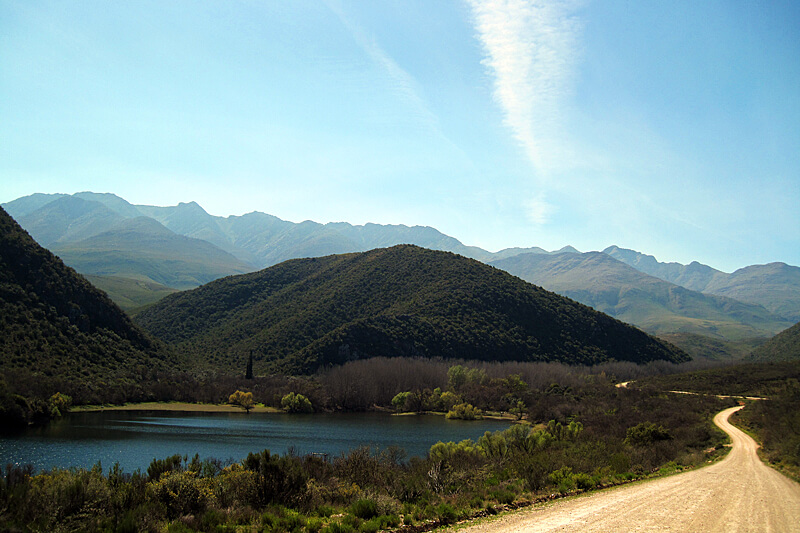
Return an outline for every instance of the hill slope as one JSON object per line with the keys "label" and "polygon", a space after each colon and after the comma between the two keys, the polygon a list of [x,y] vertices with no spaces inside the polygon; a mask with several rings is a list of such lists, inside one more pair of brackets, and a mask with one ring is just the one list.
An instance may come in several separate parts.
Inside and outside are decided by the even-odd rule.
{"label": "hill slope", "polygon": [[37,392],[43,394],[56,389],[78,396],[85,395],[102,379],[107,385],[130,377],[135,373],[166,367],[175,362],[165,355],[164,349],[140,329],[104,294],[47,250],[37,244],[4,210],[0,209],[0,361],[3,375],[11,389],[26,393]]}
{"label": "hill slope", "polygon": [[675,333],[693,333],[721,339],[736,340],[752,337],[771,336],[789,326],[789,322],[771,314],[761,306],[743,303],[729,298],[699,293],[643,273],[603,253],[591,252],[582,254],[571,253],[554,255],[524,254],[490,263],[525,280],[576,300],[654,334]]}
{"label": "hill slope", "polygon": [[772,313],[780,316],[793,323],[800,320],[800,268],[777,262],[764,265],[751,265],[729,274],[695,262],[688,265],[658,262],[654,257],[634,251],[611,246],[603,252],[643,272],[678,285],[700,292],[733,298],[742,302],[760,305]]}
{"label": "hill slope", "polygon": [[782,263],[776,262],[764,265],[753,265],[737,270],[729,275],[715,277],[704,290],[704,292],[730,297],[745,302],[753,302],[761,305],[773,313],[785,317],[792,322],[800,322],[800,268]]}
{"label": "hill slope", "polygon": [[138,309],[151,304],[170,294],[178,292],[178,290],[154,282],[114,276],[102,276],[86,275],[86,279],[96,287],[104,292],[123,310],[130,314],[135,313]]}
{"label": "hill slope", "polygon": [[253,271],[252,267],[206,241],[177,235],[152,219],[145,216],[124,220],[105,232],[74,243],[51,245],[51,250],[68,264],[82,273],[88,275],[114,276],[155,282],[176,289],[192,288],[224,276]]}
{"label": "hill slope", "polygon": [[398,246],[368,252],[289,261],[256,273],[221,279],[198,288],[166,297],[136,317],[139,323],[157,337],[180,346],[205,364],[240,371],[252,351],[257,362],[256,372],[273,371],[311,372],[320,367],[373,356],[416,356],[492,360],[559,361],[575,364],[592,364],[612,359],[641,362],[659,359],[682,361],[689,358],[685,353],[611,317],[530,284],[488,265],[450,253],[433,251],[411,246]]}
{"label": "hill slope", "polygon": [[800,322],[783,331],[758,348],[752,353],[751,358],[756,361],[800,361]]}
{"label": "hill slope", "polygon": [[100,233],[120,222],[123,217],[99,203],[72,196],[64,196],[33,211],[20,217],[19,222],[40,245],[49,247],[57,243],[78,241]]}

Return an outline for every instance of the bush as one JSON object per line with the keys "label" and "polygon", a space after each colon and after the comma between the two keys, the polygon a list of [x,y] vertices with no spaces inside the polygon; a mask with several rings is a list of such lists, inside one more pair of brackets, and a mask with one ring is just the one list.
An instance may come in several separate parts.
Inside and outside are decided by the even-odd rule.
{"label": "bush", "polygon": [[301,394],[297,394],[290,392],[281,399],[281,405],[283,409],[290,413],[313,413],[314,411],[313,407],[309,399]]}
{"label": "bush", "polygon": [[333,522],[321,530],[321,533],[355,533],[356,529],[352,526],[341,522]]}
{"label": "bush", "polygon": [[161,460],[157,459],[153,459],[147,470],[148,477],[148,481],[157,481],[165,472],[180,471],[182,468],[182,456],[177,454]]}
{"label": "bush", "polygon": [[448,411],[446,415],[447,420],[448,419],[475,420],[483,418],[482,413],[479,409],[477,409],[472,405],[468,403],[462,403],[453,406],[452,410]]}
{"label": "bush", "polygon": [[149,483],[147,489],[148,497],[165,505],[169,516],[173,518],[190,514],[199,514],[205,510],[209,504],[213,503],[214,497],[207,482],[197,478],[194,472],[184,472],[175,471],[165,473],[157,481]]}
{"label": "bush", "polygon": [[250,453],[243,463],[245,469],[258,474],[256,491],[258,505],[262,506],[272,503],[278,503],[284,505],[297,505],[306,497],[308,476],[296,458],[283,456],[273,455],[267,449],[257,454]]}
{"label": "bush", "polygon": [[374,500],[366,499],[359,499],[351,505],[350,510],[351,513],[359,518],[367,520],[378,516],[378,505]]}
{"label": "bush", "polygon": [[626,433],[625,443],[629,445],[643,447],[653,444],[654,442],[672,439],[670,432],[661,425],[657,426],[651,422],[643,422],[628,429]]}
{"label": "bush", "polygon": [[576,484],[575,477],[573,474],[571,467],[565,466],[551,473],[548,477],[549,481],[556,486],[561,493],[565,493],[574,489]]}
{"label": "bush", "polygon": [[436,514],[440,522],[444,524],[449,524],[455,522],[458,516],[456,509],[451,505],[447,503],[441,503],[436,509]]}

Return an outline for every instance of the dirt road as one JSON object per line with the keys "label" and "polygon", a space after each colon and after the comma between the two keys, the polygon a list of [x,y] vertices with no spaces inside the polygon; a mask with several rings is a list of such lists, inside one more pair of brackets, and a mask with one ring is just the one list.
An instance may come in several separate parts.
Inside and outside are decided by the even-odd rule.
{"label": "dirt road", "polygon": [[499,533],[522,532],[624,532],[664,531],[685,532],[800,532],[800,486],[762,463],[756,453],[757,444],[751,438],[728,423],[728,417],[741,406],[723,411],[713,421],[731,436],[734,448],[724,460],[714,465],[689,472],[648,482],[624,486],[509,514],[459,531]]}

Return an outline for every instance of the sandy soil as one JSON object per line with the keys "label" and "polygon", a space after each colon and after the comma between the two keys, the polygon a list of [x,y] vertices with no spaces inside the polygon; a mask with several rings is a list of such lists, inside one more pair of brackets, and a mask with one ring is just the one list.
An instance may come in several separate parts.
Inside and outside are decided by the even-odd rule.
{"label": "sandy soil", "polygon": [[800,532],[800,485],[762,463],[756,453],[757,445],[754,440],[728,423],[728,417],[741,406],[720,412],[713,421],[732,438],[733,449],[723,461],[701,469],[644,483],[633,484],[528,509],[506,515],[465,528],[458,531],[499,533],[522,532],[635,532],[658,531],[718,533],[739,532]]}

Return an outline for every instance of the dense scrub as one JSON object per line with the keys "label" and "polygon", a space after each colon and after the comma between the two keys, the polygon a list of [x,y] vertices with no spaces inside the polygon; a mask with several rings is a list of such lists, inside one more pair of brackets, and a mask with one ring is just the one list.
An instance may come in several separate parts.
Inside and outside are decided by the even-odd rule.
{"label": "dense scrub", "polygon": [[460,256],[407,245],[368,252],[288,261],[259,272],[221,279],[193,290],[169,296],[137,315],[137,321],[155,336],[177,347],[193,359],[210,367],[227,370],[242,368],[250,353],[254,354],[256,374],[270,372],[307,373],[356,359],[417,356],[490,361],[559,361],[574,364],[594,364],[614,359],[641,363],[661,359],[678,362],[689,359],[685,353],[609,316],[525,282],[498,269]]}
{"label": "dense scrub", "polygon": [[[711,416],[730,403],[712,397],[665,394],[652,389],[616,388],[607,374],[570,374],[560,365],[471,367],[459,365],[443,368],[439,389],[408,389],[406,399],[417,397],[419,410],[428,407],[424,402],[467,402],[483,408],[521,407],[526,423],[512,425],[507,431],[487,433],[475,441],[434,444],[426,457],[407,458],[399,449],[375,450],[360,448],[336,458],[278,456],[262,450],[235,464],[177,456],[155,460],[145,472],[123,473],[119,469],[57,470],[36,474],[22,467],[8,467],[0,485],[0,528],[25,530],[146,531],[215,531],[219,525],[246,525],[257,531],[374,531],[432,522],[445,523],[465,517],[495,512],[504,506],[688,468],[710,460],[722,447],[723,435],[711,426]],[[331,375],[320,375],[318,388],[309,391],[316,402],[324,401],[323,384]],[[287,397],[266,386],[278,403]],[[399,375],[396,389],[408,383]],[[376,366],[355,369],[376,373]],[[311,381],[287,380],[293,386]],[[502,373],[514,369],[528,373]]]}
{"label": "dense scrub", "polygon": [[754,433],[762,445],[761,454],[771,464],[777,467],[800,482],[800,384],[796,378],[788,378],[780,385],[772,385],[769,400],[750,402],[745,410],[736,413],[733,421]]}
{"label": "dense scrub", "polygon": [[783,388],[787,379],[800,379],[800,361],[784,362],[752,363],[727,366],[677,374],[644,377],[638,380],[638,384],[659,388],[663,390],[678,390],[712,394],[756,396],[769,397]]}

